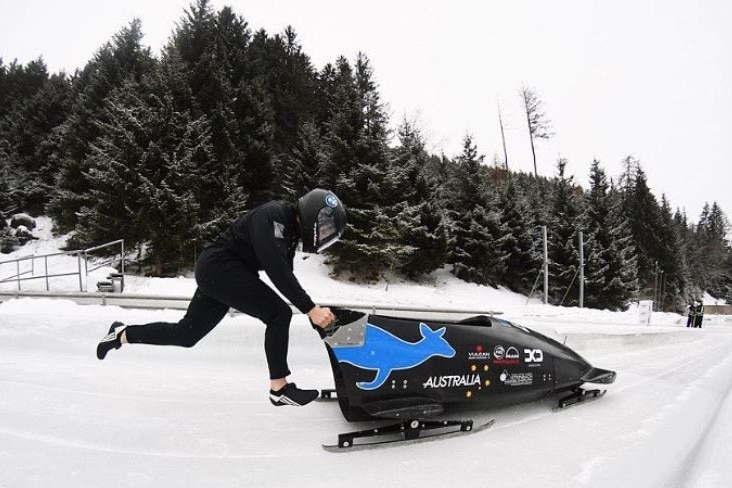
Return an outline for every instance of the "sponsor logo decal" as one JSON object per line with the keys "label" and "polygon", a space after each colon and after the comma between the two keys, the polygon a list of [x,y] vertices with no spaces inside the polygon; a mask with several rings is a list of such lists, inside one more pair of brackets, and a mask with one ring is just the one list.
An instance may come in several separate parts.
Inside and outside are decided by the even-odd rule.
{"label": "sponsor logo decal", "polygon": [[470,375],[451,375],[435,376],[429,377],[427,381],[423,384],[423,388],[446,388],[465,387],[482,386],[482,380],[478,374],[472,374]]}
{"label": "sponsor logo decal", "polygon": [[530,366],[528,367],[535,367],[539,366],[543,361],[543,351],[539,349],[524,349],[524,362]]}
{"label": "sponsor logo decal", "polygon": [[490,352],[484,351],[484,346],[481,344],[477,344],[474,351],[468,351],[468,360],[472,361],[477,360],[490,360]]}
{"label": "sponsor logo decal", "polygon": [[522,386],[529,386],[533,384],[533,373],[529,372],[515,373],[510,373],[504,369],[500,376],[500,380],[504,385],[513,387]]}
{"label": "sponsor logo decal", "polygon": [[[470,399],[479,394],[480,391],[491,386],[491,380],[480,376],[479,366],[475,364],[471,364],[469,368],[470,374],[458,374],[434,376],[428,377],[427,381],[422,383],[423,389],[466,388],[465,392],[466,398]],[[482,369],[486,374],[489,370],[489,366],[485,363]]]}
{"label": "sponsor logo decal", "polygon": [[452,358],[457,353],[444,337],[446,330],[445,326],[435,331],[425,324],[420,322],[419,327],[422,339],[414,343],[408,342],[373,324],[366,324],[363,344],[357,346],[345,345],[332,347],[333,353],[339,362],[346,363],[361,369],[375,371],[375,376],[373,380],[366,382],[357,382],[356,386],[363,390],[376,390],[386,383],[392,371],[399,370],[408,370],[420,365],[434,357]]}
{"label": "sponsor logo decal", "polygon": [[494,349],[494,356],[493,363],[499,365],[518,365],[520,361],[520,356],[517,348],[513,346],[509,346],[506,350],[502,345],[497,345]]}

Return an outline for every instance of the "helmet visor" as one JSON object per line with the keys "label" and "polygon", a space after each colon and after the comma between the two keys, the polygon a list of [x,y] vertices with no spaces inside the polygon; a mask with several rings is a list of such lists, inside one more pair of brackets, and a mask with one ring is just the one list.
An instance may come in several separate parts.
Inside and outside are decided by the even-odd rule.
{"label": "helmet visor", "polygon": [[317,251],[319,252],[333,244],[340,238],[340,233],[338,230],[335,220],[335,213],[333,208],[327,207],[323,207],[319,212],[317,216],[317,234],[318,238],[317,243]]}

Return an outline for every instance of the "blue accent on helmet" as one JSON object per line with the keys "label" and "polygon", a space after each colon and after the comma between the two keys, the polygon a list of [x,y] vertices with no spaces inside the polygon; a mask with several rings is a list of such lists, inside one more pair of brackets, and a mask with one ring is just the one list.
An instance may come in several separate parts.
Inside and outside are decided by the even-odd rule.
{"label": "blue accent on helmet", "polygon": [[335,208],[337,207],[339,202],[335,195],[332,194],[328,194],[325,199],[326,204],[328,207]]}

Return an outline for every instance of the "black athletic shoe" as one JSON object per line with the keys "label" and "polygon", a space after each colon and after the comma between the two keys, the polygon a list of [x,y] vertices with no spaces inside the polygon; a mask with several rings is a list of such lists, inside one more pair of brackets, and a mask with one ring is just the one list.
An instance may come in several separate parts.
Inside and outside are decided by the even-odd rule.
{"label": "black athletic shoe", "polygon": [[294,383],[289,383],[281,389],[277,391],[271,390],[269,395],[271,403],[276,406],[282,406],[286,405],[297,406],[303,406],[315,400],[318,396],[318,390],[306,390],[298,389]]}
{"label": "black athletic shoe", "polygon": [[108,352],[112,349],[119,349],[121,346],[121,342],[120,338],[122,333],[126,326],[120,322],[114,322],[111,326],[107,334],[100,342],[97,347],[97,356],[99,360],[103,360]]}

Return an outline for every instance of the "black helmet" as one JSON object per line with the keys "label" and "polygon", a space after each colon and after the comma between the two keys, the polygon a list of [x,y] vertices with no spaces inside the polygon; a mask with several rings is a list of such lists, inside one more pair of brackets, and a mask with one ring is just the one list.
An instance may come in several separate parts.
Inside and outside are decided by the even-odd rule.
{"label": "black helmet", "polygon": [[343,205],[334,193],[323,189],[314,189],[299,199],[298,204],[298,211],[304,252],[311,253],[319,252],[336,242],[342,234],[346,225],[346,212]]}

